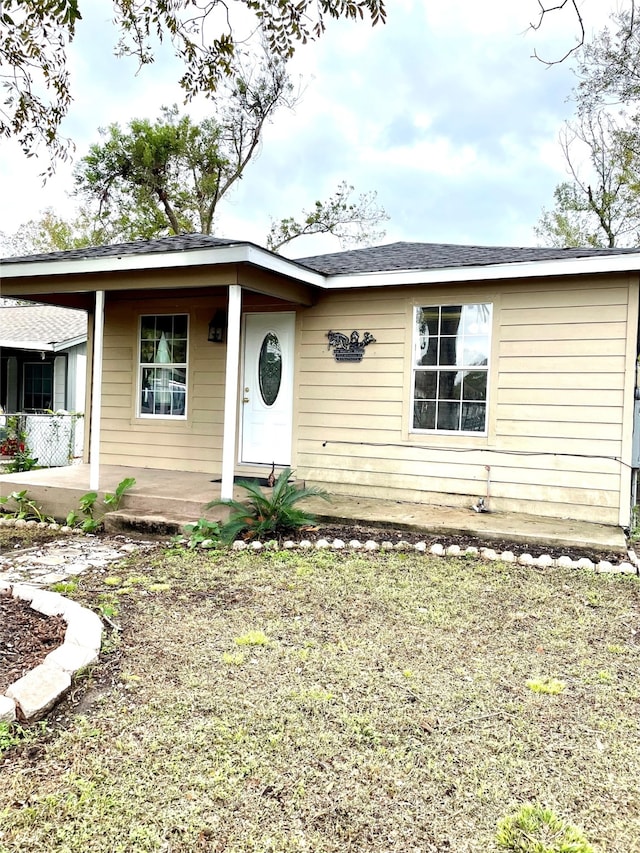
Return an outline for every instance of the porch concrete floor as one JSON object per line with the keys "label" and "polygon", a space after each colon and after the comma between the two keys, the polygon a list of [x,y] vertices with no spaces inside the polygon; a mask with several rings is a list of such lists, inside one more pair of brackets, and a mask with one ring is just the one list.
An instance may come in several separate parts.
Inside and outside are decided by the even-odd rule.
{"label": "porch concrete floor", "polygon": [[[603,552],[624,552],[626,548],[625,536],[620,528],[593,523],[541,517],[516,513],[477,513],[471,509],[415,504],[334,495],[329,502],[311,498],[305,505],[323,520],[404,527],[433,534],[456,535],[463,533],[482,539],[501,539],[508,542],[559,546],[578,549],[593,549]],[[204,504],[220,495],[220,484],[212,482],[216,475],[145,468],[105,465],[100,468],[100,491],[114,491],[120,481],[133,476],[137,483],[124,497],[120,510],[130,516],[153,516],[180,524],[194,520],[203,515]],[[0,476],[0,494],[5,495],[14,490],[26,489],[47,513],[63,519],[72,508],[76,508],[78,499],[89,490],[89,465],[77,465],[68,467],[47,469]],[[208,518],[223,517],[214,510],[205,514]],[[242,498],[245,493],[238,490],[236,497]]]}

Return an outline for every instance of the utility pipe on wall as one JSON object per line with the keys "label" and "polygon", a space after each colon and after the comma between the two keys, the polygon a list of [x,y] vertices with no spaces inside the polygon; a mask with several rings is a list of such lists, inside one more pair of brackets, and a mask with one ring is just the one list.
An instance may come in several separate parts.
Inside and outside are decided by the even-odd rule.
{"label": "utility pipe on wall", "polygon": [[99,488],[100,447],[101,429],[101,401],[103,361],[104,317],[105,291],[96,291],[95,298],[95,303],[93,337],[93,355],[91,405],[90,455],[89,489],[96,492]]}

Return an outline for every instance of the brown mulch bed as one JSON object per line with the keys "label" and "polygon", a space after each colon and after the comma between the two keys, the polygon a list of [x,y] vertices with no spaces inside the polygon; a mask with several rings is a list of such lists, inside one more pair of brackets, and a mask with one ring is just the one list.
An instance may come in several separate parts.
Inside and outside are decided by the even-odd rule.
{"label": "brown mulch bed", "polygon": [[464,549],[470,547],[491,548],[498,552],[511,551],[516,557],[527,552],[535,557],[546,553],[555,559],[565,555],[575,559],[586,557],[596,564],[603,559],[615,564],[628,559],[625,553],[600,551],[593,548],[581,548],[524,543],[508,539],[477,538],[469,534],[433,534],[417,530],[367,526],[354,524],[348,525],[321,525],[288,538],[298,540],[306,538],[314,542],[323,537],[330,542],[334,539],[339,539],[347,543],[354,538],[363,543],[370,539],[379,543],[386,540],[394,543],[402,541],[412,544],[424,541],[428,548],[435,544],[441,544],[446,548],[452,545],[457,545]]}
{"label": "brown mulch bed", "polygon": [[32,609],[27,602],[6,594],[0,594],[0,694],[4,693],[9,686],[43,661],[48,654],[63,643],[66,626],[65,620],[58,616],[46,616]]}

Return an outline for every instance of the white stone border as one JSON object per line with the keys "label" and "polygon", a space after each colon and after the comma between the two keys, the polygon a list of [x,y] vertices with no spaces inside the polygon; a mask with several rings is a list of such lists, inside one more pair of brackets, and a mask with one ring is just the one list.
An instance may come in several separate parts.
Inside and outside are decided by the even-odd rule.
{"label": "white stone border", "polygon": [[13,527],[19,529],[32,529],[36,528],[40,530],[48,529],[54,531],[58,531],[62,533],[72,533],[70,532],[82,533],[81,529],[71,527],[67,525],[61,525],[56,522],[38,522],[33,519],[28,521],[10,516],[5,516],[0,514],[0,527]]}
{"label": "white stone border", "polygon": [[[601,573],[640,575],[640,561],[632,549],[627,552],[629,560],[614,564],[603,559],[596,563],[586,558],[573,559],[567,555],[553,558],[546,553],[534,558],[529,552],[517,556],[511,551],[498,552],[490,547],[479,548],[472,546],[464,549],[457,545],[444,546],[438,543],[428,546],[426,542],[410,543],[402,540],[398,542],[384,541],[380,543],[370,540],[363,543],[358,540],[352,540],[347,543],[335,538],[331,543],[326,539],[318,539],[315,544],[308,540],[295,541],[287,539],[282,546],[283,551],[297,549],[305,551],[317,550],[388,551],[413,551],[441,557],[477,557],[491,561],[498,561],[542,568],[560,567],[586,569]],[[235,551],[248,550],[258,551],[265,550],[278,550],[278,543],[274,540],[264,543],[257,541],[248,543],[241,540],[235,540],[230,547]],[[214,542],[206,539],[201,545],[204,549],[214,547]]]}
{"label": "white stone border", "polygon": [[11,685],[0,698],[0,722],[12,722],[17,719],[28,722],[40,719],[55,705],[70,688],[73,675],[81,669],[96,662],[101,648],[103,625],[97,614],[61,595],[29,584],[10,584],[0,581],[0,593],[9,592],[14,598],[29,602],[32,609],[49,616],[60,615],[67,625],[63,644],[48,654],[43,663],[37,666]]}

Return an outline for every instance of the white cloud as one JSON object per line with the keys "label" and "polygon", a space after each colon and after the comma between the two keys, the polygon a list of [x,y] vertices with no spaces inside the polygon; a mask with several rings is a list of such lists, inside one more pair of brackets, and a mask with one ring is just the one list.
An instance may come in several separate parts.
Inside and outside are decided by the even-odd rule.
{"label": "white cloud", "polygon": [[371,165],[380,168],[399,168],[417,173],[436,174],[442,177],[450,177],[457,180],[464,179],[465,175],[478,168],[478,153],[471,143],[456,147],[449,138],[441,137],[434,137],[413,144],[378,150],[362,151],[362,158]]}

